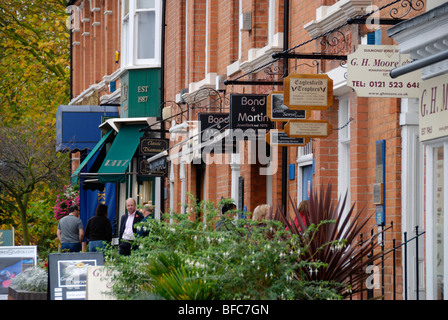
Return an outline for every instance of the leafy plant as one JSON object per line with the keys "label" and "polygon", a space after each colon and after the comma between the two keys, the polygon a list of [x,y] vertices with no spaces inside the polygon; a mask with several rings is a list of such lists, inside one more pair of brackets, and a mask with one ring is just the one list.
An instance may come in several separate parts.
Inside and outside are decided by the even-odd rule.
{"label": "leafy plant", "polygon": [[371,255],[378,245],[373,237],[361,243],[358,238],[362,232],[369,234],[372,229],[365,231],[369,217],[362,218],[363,209],[355,213],[355,204],[344,214],[347,197],[335,204],[331,199],[332,185],[328,184],[326,191],[322,185],[319,192],[312,190],[309,202],[309,212],[304,214],[305,225],[302,220],[296,204],[290,198],[298,225],[290,221],[283,211],[278,209],[272,213],[275,218],[283,222],[286,227],[290,229],[292,233],[296,234],[304,245],[300,254],[300,259],[312,263],[296,270],[296,276],[301,279],[306,279],[310,281],[331,281],[338,284],[344,284],[338,288],[342,294],[346,295],[360,291],[368,275],[363,270],[367,265],[376,259],[378,255]]}
{"label": "leafy plant", "polygon": [[[223,216],[219,215],[222,204],[228,202],[224,200],[215,205],[209,202],[197,204],[193,200],[195,216],[203,219],[190,219],[191,215],[171,213],[170,217],[176,222],[169,224],[169,219],[158,221],[153,219],[139,226],[149,231],[149,236],[135,240],[138,247],[129,257],[118,256],[114,250],[105,251],[106,265],[112,266],[118,270],[113,291],[118,299],[127,299],[155,298],[160,299],[335,299],[341,298],[336,288],[337,284],[330,282],[302,280],[294,276],[297,268],[305,268],[310,263],[300,260],[300,242],[298,236],[289,232],[277,221],[267,221],[261,224],[255,221],[242,219],[235,220],[233,211]],[[216,229],[214,224],[221,218],[225,228]]]}
{"label": "leafy plant", "polygon": [[27,269],[20,273],[14,278],[11,281],[11,285],[15,290],[35,292],[47,292],[48,276],[46,271],[37,266],[34,266]]}

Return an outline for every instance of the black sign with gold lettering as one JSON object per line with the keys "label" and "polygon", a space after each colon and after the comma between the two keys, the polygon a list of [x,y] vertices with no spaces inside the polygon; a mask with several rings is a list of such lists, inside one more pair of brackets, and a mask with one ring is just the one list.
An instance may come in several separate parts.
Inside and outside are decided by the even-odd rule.
{"label": "black sign with gold lettering", "polygon": [[168,169],[166,163],[166,157],[163,157],[155,161],[158,163],[148,163],[147,159],[155,155],[168,149],[169,147],[169,139],[153,138],[142,137],[140,140],[139,150],[138,165],[138,173],[140,176],[163,177],[167,175]]}
{"label": "black sign with gold lettering", "polygon": [[169,147],[169,139],[153,138],[142,137],[140,140],[139,151],[139,155],[146,156],[152,156],[161,152],[168,149]]}

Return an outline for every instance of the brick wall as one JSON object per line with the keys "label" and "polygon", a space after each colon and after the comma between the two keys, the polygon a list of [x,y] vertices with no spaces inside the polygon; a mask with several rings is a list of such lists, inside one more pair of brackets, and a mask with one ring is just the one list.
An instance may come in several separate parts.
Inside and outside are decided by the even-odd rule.
{"label": "brick wall", "polygon": [[[73,62],[72,66],[73,72],[72,82],[73,98],[75,98],[92,85],[100,83],[104,76],[110,75],[120,67],[120,63],[115,63],[115,52],[121,50],[120,45],[121,33],[121,7],[118,0],[106,1],[92,1],[93,9],[90,1],[83,0],[75,3],[75,5],[83,9],[79,11],[80,15],[76,14],[74,17],[75,26],[80,27],[72,30],[72,44],[75,43],[72,47],[72,56]],[[99,104],[99,97],[105,94],[110,94],[107,84],[98,92],[93,95],[94,99],[83,101],[79,104]]]}

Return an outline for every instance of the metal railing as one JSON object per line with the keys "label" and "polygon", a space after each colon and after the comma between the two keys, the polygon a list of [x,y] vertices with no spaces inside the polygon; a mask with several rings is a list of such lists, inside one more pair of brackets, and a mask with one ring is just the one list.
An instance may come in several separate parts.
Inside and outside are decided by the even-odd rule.
{"label": "metal railing", "polygon": [[[419,238],[425,234],[425,230],[420,232],[418,226],[415,227],[415,235],[409,239],[407,232],[403,232],[402,243],[397,244],[397,240],[393,237],[391,247],[386,249],[386,233],[394,228],[392,221],[389,227],[381,226],[381,230],[375,235],[372,233],[368,239],[363,239],[362,233],[360,236],[360,245],[373,239],[379,239],[379,248],[380,252],[372,261],[370,270],[381,273],[381,282],[376,284],[375,288],[370,288],[366,282],[366,288],[361,288],[360,293],[360,299],[385,299],[386,294],[391,295],[393,300],[397,300],[397,294],[401,293],[403,300],[409,300],[408,287],[409,281],[415,281],[414,285],[415,291],[415,299],[419,301],[419,279],[421,271],[419,265],[420,255]],[[392,277],[392,292],[385,292],[386,286],[385,280],[386,270],[386,259],[392,259],[392,271],[387,275]],[[409,254],[415,254],[415,277],[412,279],[409,278],[408,261]],[[403,292],[397,292],[397,279],[401,278],[396,274],[401,268],[402,276]],[[409,252],[409,246],[415,242],[414,252]],[[381,289],[381,295],[375,297],[375,289]],[[402,259],[398,259],[397,254],[402,249]],[[374,256],[373,248],[368,257]],[[361,272],[367,272],[367,269]],[[350,299],[354,298],[350,295]],[[403,263],[396,263],[400,261]],[[363,296],[367,293],[366,297]]]}

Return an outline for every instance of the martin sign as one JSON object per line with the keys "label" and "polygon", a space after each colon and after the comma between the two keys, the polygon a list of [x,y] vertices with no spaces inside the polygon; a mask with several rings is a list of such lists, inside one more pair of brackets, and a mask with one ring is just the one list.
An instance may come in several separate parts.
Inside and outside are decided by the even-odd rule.
{"label": "martin sign", "polygon": [[230,94],[230,128],[234,130],[239,129],[244,132],[249,131],[257,134],[259,130],[265,130],[262,138],[264,138],[266,132],[273,127],[273,125],[268,116],[266,107],[267,95],[261,94],[245,95],[247,94]]}

